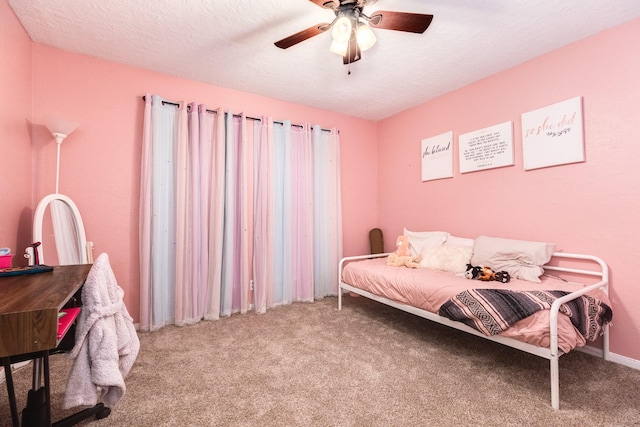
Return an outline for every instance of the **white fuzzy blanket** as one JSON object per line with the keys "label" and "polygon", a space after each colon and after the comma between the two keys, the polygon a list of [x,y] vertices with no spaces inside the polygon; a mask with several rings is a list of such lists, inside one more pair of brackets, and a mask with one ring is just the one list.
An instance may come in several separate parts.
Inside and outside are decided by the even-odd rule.
{"label": "white fuzzy blanket", "polygon": [[139,351],[140,343],[131,318],[123,301],[124,291],[119,287],[109,263],[108,255],[104,252],[95,261],[89,273],[82,290],[82,307],[77,323],[74,347],[69,356],[74,360],[67,383],[63,406],[64,409],[85,405],[92,406],[98,402],[98,391],[105,406],[113,408],[123,396],[126,390],[124,379],[131,369]]}

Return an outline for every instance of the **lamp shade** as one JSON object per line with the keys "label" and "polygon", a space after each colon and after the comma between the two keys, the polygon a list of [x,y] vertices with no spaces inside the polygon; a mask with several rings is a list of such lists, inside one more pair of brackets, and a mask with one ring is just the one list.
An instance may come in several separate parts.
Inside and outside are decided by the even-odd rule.
{"label": "lamp shade", "polygon": [[43,123],[51,133],[57,143],[56,177],[55,191],[57,195],[59,192],[60,162],[60,148],[64,139],[79,127],[79,123],[63,118],[51,116],[47,116],[42,119]]}
{"label": "lamp shade", "polygon": [[349,42],[348,41],[342,42],[340,42],[333,40],[330,47],[330,51],[341,56],[346,56],[349,44]]}
{"label": "lamp shade", "polygon": [[58,117],[51,116],[43,117],[43,123],[52,134],[57,138],[56,133],[63,137],[63,139],[69,135],[79,127],[79,123],[66,119]]}
{"label": "lamp shade", "polygon": [[361,51],[365,51],[372,47],[377,41],[375,35],[369,26],[365,24],[362,24],[357,27],[356,34],[357,43],[361,50]]}
{"label": "lamp shade", "polygon": [[334,41],[339,42],[348,42],[351,37],[352,30],[352,26],[351,19],[345,16],[342,16],[337,20],[333,26],[332,33],[332,37]]}

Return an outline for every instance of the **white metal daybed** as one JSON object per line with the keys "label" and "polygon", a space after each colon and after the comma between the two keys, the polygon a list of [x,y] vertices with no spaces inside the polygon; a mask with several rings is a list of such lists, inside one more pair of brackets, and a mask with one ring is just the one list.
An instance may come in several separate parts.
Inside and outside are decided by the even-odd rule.
{"label": "white metal daybed", "polygon": [[[530,342],[523,341],[517,334],[515,338],[505,334],[489,336],[458,321],[451,320],[438,314],[438,310],[433,307],[423,308],[406,301],[402,288],[408,279],[400,280],[402,286],[390,285],[381,278],[382,274],[374,272],[362,273],[364,279],[352,271],[362,264],[370,264],[380,272],[392,270],[391,274],[400,272],[404,275],[418,276],[416,280],[424,286],[425,293],[429,293],[429,282],[437,284],[439,293],[442,289],[441,280],[449,280],[457,286],[486,286],[486,282],[480,283],[449,272],[435,271],[421,268],[413,269],[402,267],[388,267],[382,258],[390,254],[354,256],[343,258],[339,264],[339,281],[338,308],[342,309],[342,293],[346,290],[438,323],[548,359],[550,363],[551,387],[551,404],[554,409],[559,409],[559,357],[574,347],[581,347],[584,343],[566,343],[563,339],[559,346],[559,318],[564,323],[564,314],[559,313],[561,306],[565,303],[595,291],[600,291],[608,295],[609,274],[607,264],[596,256],[554,252],[552,258],[553,264],[544,264],[544,270],[560,276],[567,275],[573,280],[578,277],[596,283],[579,284],[579,288],[553,302],[547,315],[542,317],[548,336],[548,343]],[[602,354],[605,360],[609,360],[609,338],[608,323],[602,326],[603,347]],[[513,282],[503,286],[522,286],[522,283]],[[569,283],[565,278],[553,277],[557,279]],[[394,287],[391,292],[385,291],[390,287]]]}

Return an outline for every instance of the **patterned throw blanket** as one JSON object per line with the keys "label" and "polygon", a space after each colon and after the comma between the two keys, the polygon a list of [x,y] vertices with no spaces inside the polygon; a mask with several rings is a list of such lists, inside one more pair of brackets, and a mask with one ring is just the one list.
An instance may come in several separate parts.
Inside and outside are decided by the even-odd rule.
{"label": "patterned throw blanket", "polygon": [[[548,310],[556,299],[569,293],[562,291],[516,291],[493,289],[472,289],[460,293],[446,302],[440,307],[439,315],[455,321],[459,321],[489,336],[498,334],[505,330],[518,321],[531,315],[540,310]],[[584,337],[588,342],[592,342],[602,334],[603,327],[612,320],[612,310],[608,305],[595,298],[585,295],[561,305],[560,313],[568,316],[574,326]]]}

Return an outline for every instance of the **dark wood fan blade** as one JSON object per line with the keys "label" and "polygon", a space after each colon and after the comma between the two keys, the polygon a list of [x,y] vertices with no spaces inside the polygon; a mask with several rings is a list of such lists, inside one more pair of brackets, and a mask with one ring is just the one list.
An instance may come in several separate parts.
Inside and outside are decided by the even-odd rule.
{"label": "dark wood fan blade", "polygon": [[349,64],[358,61],[361,57],[361,51],[354,36],[350,40],[348,49],[346,54],[343,58],[343,64]]}
{"label": "dark wood fan blade", "polygon": [[370,22],[371,26],[376,28],[401,31],[417,33],[422,33],[428,28],[432,21],[434,15],[412,13],[388,11],[376,11],[371,17]]}
{"label": "dark wood fan blade", "polygon": [[338,0],[309,0],[313,3],[321,7],[334,10],[338,8],[340,4]]}
{"label": "dark wood fan blade", "polygon": [[329,27],[329,23],[322,23],[306,29],[292,35],[274,43],[278,48],[286,49],[292,46],[308,39],[326,31]]}

